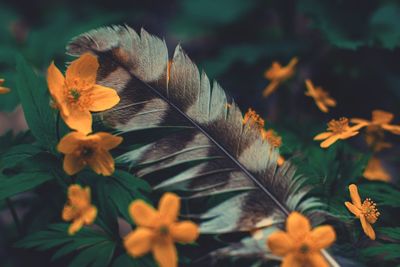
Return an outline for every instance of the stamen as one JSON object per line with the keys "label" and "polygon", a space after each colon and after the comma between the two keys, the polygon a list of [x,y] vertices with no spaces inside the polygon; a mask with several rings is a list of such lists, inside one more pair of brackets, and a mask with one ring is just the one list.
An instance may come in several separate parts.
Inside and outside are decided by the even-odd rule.
{"label": "stamen", "polygon": [[368,199],[365,199],[362,205],[362,212],[368,222],[372,224],[375,223],[380,215],[380,213],[377,208],[376,203],[374,203],[370,198],[366,198]]}
{"label": "stamen", "polygon": [[167,226],[161,226],[159,229],[160,234],[163,236],[165,236],[169,234],[169,230]]}
{"label": "stamen", "polygon": [[265,140],[269,142],[274,148],[277,148],[281,146],[282,144],[282,138],[279,136],[278,136],[276,132],[271,129],[267,131],[266,132],[263,128],[261,132],[261,133],[263,140]]}
{"label": "stamen", "polygon": [[299,249],[300,253],[305,254],[309,252],[310,250],[309,246],[305,244],[302,244]]}
{"label": "stamen", "polygon": [[328,124],[328,130],[334,133],[339,134],[344,132],[349,129],[349,122],[348,118],[343,117],[338,120],[331,120]]}
{"label": "stamen", "polygon": [[82,150],[81,155],[85,158],[87,158],[92,156],[94,152],[92,148],[90,147],[84,147]]}
{"label": "stamen", "polygon": [[253,125],[260,129],[264,127],[265,123],[264,121],[253,109],[249,108],[245,115],[243,119],[243,125],[250,123],[250,125]]}
{"label": "stamen", "polygon": [[79,91],[76,89],[70,89],[69,91],[71,100],[74,100],[72,101],[77,102],[79,99],[81,95]]}

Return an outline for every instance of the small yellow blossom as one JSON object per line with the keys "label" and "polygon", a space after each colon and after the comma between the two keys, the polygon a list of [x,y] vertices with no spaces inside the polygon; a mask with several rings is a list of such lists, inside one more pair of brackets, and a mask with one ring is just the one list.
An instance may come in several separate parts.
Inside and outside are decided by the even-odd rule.
{"label": "small yellow blossom", "polygon": [[306,83],[307,91],[305,95],[310,97],[314,99],[315,102],[318,107],[322,112],[327,113],[329,110],[328,106],[329,107],[335,107],[336,105],[336,100],[329,96],[329,93],[321,88],[322,87],[314,87],[313,83],[308,79],[304,82]]}
{"label": "small yellow blossom", "polygon": [[0,79],[0,94],[5,94],[10,92],[10,89],[2,86],[5,81],[4,79]]}
{"label": "small yellow blossom", "polygon": [[369,161],[367,166],[363,174],[364,177],[369,180],[374,180],[388,182],[392,179],[389,173],[383,168],[382,163],[380,159],[374,156],[369,160]]}
{"label": "small yellow blossom", "polygon": [[185,221],[177,222],[180,208],[180,198],[176,195],[172,193],[165,193],[162,197],[159,203],[158,211],[143,201],[139,200],[133,201],[129,208],[129,212],[132,218],[138,227],[124,238],[124,245],[128,253],[134,257],[140,257],[151,251],[159,266],[164,267],[177,267],[178,259],[176,248],[173,242],[188,243],[194,242],[198,238],[199,234],[198,226],[190,221]]}
{"label": "small yellow blossom", "polygon": [[58,68],[53,63],[49,66],[47,76],[47,81],[50,93],[56,105],[60,110],[61,117],[70,128],[81,132],[87,134],[92,132],[92,117],[91,112],[97,112],[109,109],[118,104],[120,100],[116,90],[96,84],[97,73],[99,66],[96,56],[86,53],[76,60],[72,62],[67,69],[65,78]]}
{"label": "small yellow blossom", "polygon": [[264,97],[268,97],[271,94],[276,91],[280,84],[285,81],[292,77],[294,73],[296,64],[298,63],[298,61],[297,57],[293,57],[295,58],[292,58],[288,65],[284,67],[282,67],[280,63],[276,62],[273,62],[272,66],[264,73],[265,78],[267,78],[270,82],[268,86],[264,89],[263,94]]}
{"label": "small yellow blossom", "polygon": [[113,159],[109,151],[110,150],[116,147],[122,142],[122,138],[105,132],[101,132],[94,134],[88,136],[80,132],[71,132],[62,138],[58,145],[57,150],[64,154],[65,154],[64,163],[64,169],[67,174],[73,175],[79,172],[88,164],[97,174],[101,174],[105,176],[111,176],[115,168]]}
{"label": "small yellow blossom", "polygon": [[370,239],[375,240],[375,232],[372,226],[377,220],[380,215],[379,211],[378,211],[375,203],[369,198],[365,199],[362,203],[357,187],[354,183],[349,186],[350,196],[352,200],[352,203],[348,202],[345,202],[345,205],[351,213],[352,213],[358,218],[359,218],[363,229],[365,233]]}
{"label": "small yellow blossom", "polygon": [[65,221],[73,221],[68,230],[68,232],[71,236],[81,229],[83,225],[89,225],[93,223],[97,215],[97,208],[91,204],[91,193],[89,187],[82,188],[79,184],[75,184],[68,187],[68,200],[62,212],[62,219]]}
{"label": "small yellow blossom", "polygon": [[325,140],[319,145],[323,148],[327,148],[338,140],[342,140],[347,139],[354,136],[358,134],[359,132],[358,130],[363,127],[367,125],[362,123],[361,123],[354,126],[349,126],[349,120],[343,117],[338,120],[331,120],[328,124],[327,132],[321,133],[314,137],[314,140]]}
{"label": "small yellow blossom", "polygon": [[292,212],[288,217],[286,223],[286,232],[282,231],[278,231],[270,235],[267,240],[267,245],[273,254],[283,257],[281,267],[291,267],[296,266],[300,267],[304,266],[311,267],[329,267],[329,266],[321,252],[321,250],[330,246],[336,240],[336,235],[333,227],[328,225],[320,226],[312,229],[309,220],[304,216],[297,212]]}

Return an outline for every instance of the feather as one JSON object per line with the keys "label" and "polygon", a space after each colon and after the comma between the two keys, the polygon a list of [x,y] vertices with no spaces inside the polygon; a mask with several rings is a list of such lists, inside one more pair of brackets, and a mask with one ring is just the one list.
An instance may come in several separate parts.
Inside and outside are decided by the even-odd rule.
{"label": "feather", "polygon": [[251,121],[243,125],[242,113],[236,104],[215,81],[211,86],[207,74],[199,71],[178,44],[170,61],[165,42],[143,30],[139,34],[127,26],[113,26],[90,31],[73,39],[67,47],[67,51],[70,55],[77,56],[87,52],[97,55],[100,64],[97,83],[117,89],[122,100],[117,107],[101,115],[105,123],[124,134],[141,130],[170,128],[177,130],[139,149],[127,152],[117,159],[119,163],[128,164],[138,176],[151,180],[161,171],[187,166],[178,172],[169,171],[169,175],[158,181],[153,181],[154,190],[169,191],[173,190],[183,192],[192,200],[228,193],[235,193],[233,197],[198,215],[202,220],[201,233],[225,233],[237,231],[249,231],[257,228],[270,226],[284,221],[291,209],[307,209],[315,204],[313,200],[307,200],[306,204],[301,205],[305,192],[300,186],[293,167],[288,162],[281,168],[277,167],[278,152],[261,138],[259,130],[252,126]]}

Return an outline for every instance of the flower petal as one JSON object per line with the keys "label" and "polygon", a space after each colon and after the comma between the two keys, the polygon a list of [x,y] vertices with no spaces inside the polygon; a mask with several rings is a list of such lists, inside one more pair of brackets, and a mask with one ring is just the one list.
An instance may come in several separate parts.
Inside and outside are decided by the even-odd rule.
{"label": "flower petal", "polygon": [[389,131],[394,134],[399,135],[400,135],[400,125],[393,125],[386,124],[382,125],[382,128],[388,131]]}
{"label": "flower petal", "polygon": [[1,87],[0,85],[0,94],[6,94],[10,92],[10,89],[5,87]]}
{"label": "flower petal", "polygon": [[78,131],[84,134],[88,134],[92,132],[92,117],[91,113],[87,110],[81,110],[77,108],[73,109],[69,109],[69,113],[70,115],[66,117],[64,115],[63,118],[65,122],[70,128]]}
{"label": "flower petal", "polygon": [[334,143],[339,139],[339,136],[337,135],[332,135],[332,136],[328,138],[319,145],[323,148],[326,148],[330,146]]}
{"label": "flower petal", "polygon": [[349,185],[350,196],[352,200],[352,203],[359,209],[361,209],[361,200],[360,195],[359,195],[357,186],[354,184],[350,184],[352,185]]}
{"label": "flower petal", "polygon": [[125,237],[123,242],[124,246],[128,253],[134,257],[138,257],[142,256],[150,251],[152,247],[153,241],[155,235],[153,231],[149,229],[142,227],[140,227],[130,233]]}
{"label": "flower petal", "polygon": [[84,223],[82,219],[77,219],[73,221],[71,225],[70,225],[68,229],[68,233],[71,235],[73,235],[81,229]]}
{"label": "flower petal", "polygon": [[66,154],[64,158],[63,165],[64,171],[69,175],[73,175],[77,173],[83,169],[86,165],[84,161],[80,158],[76,156],[73,154]]}
{"label": "flower petal", "polygon": [[303,262],[300,259],[296,258],[295,254],[290,254],[286,256],[283,259],[280,267],[301,267],[303,266]]}
{"label": "flower petal", "polygon": [[113,135],[106,132],[100,132],[95,134],[99,137],[100,137],[99,145],[104,149],[106,150],[110,150],[120,145],[123,140],[123,138],[122,137]]}
{"label": "flower petal", "polygon": [[268,239],[267,240],[267,245],[273,254],[280,256],[284,256],[291,252],[293,249],[293,241],[289,235],[285,232],[281,231],[277,231],[269,235]]}
{"label": "flower petal", "polygon": [[334,134],[331,132],[324,132],[322,133],[321,133],[314,137],[313,140],[323,140],[328,138],[332,136]]}
{"label": "flower petal", "polygon": [[69,66],[66,71],[66,80],[69,86],[72,87],[77,86],[76,82],[84,81],[85,84],[90,85],[94,85],[96,81],[97,73],[98,67],[99,69],[99,64],[97,58],[93,55],[89,53],[85,53],[75,60],[71,62]]}
{"label": "flower petal", "polygon": [[65,79],[63,75],[60,71],[55,65],[53,61],[47,70],[47,82],[49,90],[50,93],[53,99],[57,104],[57,106],[61,109],[62,109],[65,114],[65,115],[69,115],[67,110],[64,109],[64,97]]}
{"label": "flower petal", "polygon": [[360,208],[359,210],[356,206],[349,202],[346,202],[344,203],[345,205],[351,213],[352,213],[357,217],[359,217],[361,213]]}
{"label": "flower petal", "polygon": [[357,131],[350,131],[346,132],[340,135],[340,139],[347,139],[356,135],[360,132]]}
{"label": "flower petal", "polygon": [[153,227],[155,222],[159,219],[159,217],[156,210],[148,204],[143,201],[144,200],[137,200],[133,202],[132,202],[129,207],[129,211],[130,215],[134,221],[138,226],[149,227]]}
{"label": "flower petal", "polygon": [[111,108],[118,104],[120,102],[120,98],[118,95],[116,90],[111,88],[106,87],[99,85],[95,84],[97,85],[94,85],[91,91],[91,96],[92,104],[88,108],[89,110],[94,112],[103,111]]}
{"label": "flower petal", "polygon": [[296,240],[301,239],[308,235],[309,234],[311,230],[311,226],[309,221],[308,218],[297,212],[292,212],[288,217],[287,221],[286,222],[286,228],[287,232],[292,239]]}
{"label": "flower petal", "polygon": [[101,149],[97,149],[94,153],[88,162],[89,166],[93,169],[93,171],[104,176],[109,176],[113,174],[115,170],[115,165],[114,160],[110,153],[108,151]]}
{"label": "flower petal", "polygon": [[365,233],[371,240],[375,240],[376,236],[375,237],[375,232],[372,227],[370,223],[369,222],[368,223],[366,219],[363,215],[359,217],[361,218],[360,219],[362,227]]}
{"label": "flower petal", "polygon": [[170,226],[170,229],[171,235],[175,241],[183,243],[189,243],[194,241],[198,238],[199,234],[199,230],[197,225],[194,223],[190,221],[183,221],[181,222],[175,223]]}
{"label": "flower petal", "polygon": [[177,218],[180,210],[180,199],[176,194],[172,193],[165,193],[160,200],[158,209],[160,214],[165,221],[166,219],[166,222],[172,222],[176,221]]}
{"label": "flower petal", "polygon": [[271,94],[276,91],[280,83],[280,81],[276,80],[272,80],[264,90],[263,93],[263,97],[267,97]]}
{"label": "flower petal", "polygon": [[312,234],[310,234],[314,241],[314,247],[319,250],[330,246],[336,239],[336,235],[334,230],[332,226],[326,225],[322,226],[319,226],[313,229],[311,233]]}
{"label": "flower petal", "polygon": [[315,101],[315,102],[318,107],[322,112],[327,113],[329,110],[325,104],[321,101]]}
{"label": "flower petal", "polygon": [[71,221],[74,217],[75,219],[76,214],[74,210],[71,206],[67,205],[65,205],[62,212],[62,219],[65,221]]}
{"label": "flower petal", "polygon": [[153,246],[153,254],[155,259],[160,266],[161,267],[177,267],[178,265],[178,261],[177,252],[174,244],[172,240],[170,239],[165,239],[158,242],[155,242]]}
{"label": "flower petal", "polygon": [[354,124],[356,124],[367,125],[371,123],[370,121],[364,119],[358,118],[354,118],[350,119],[350,122]]}
{"label": "flower petal", "polygon": [[84,223],[88,225],[93,223],[95,221],[97,214],[97,208],[95,206],[91,206],[83,213],[82,218],[84,222]]}
{"label": "flower petal", "polygon": [[69,154],[75,152],[79,146],[80,142],[86,139],[86,135],[80,132],[71,132],[63,137],[60,141],[57,147],[58,151],[64,154]]}
{"label": "flower petal", "polygon": [[308,262],[310,263],[310,267],[329,267],[329,265],[322,254],[319,252],[314,252],[308,256]]}

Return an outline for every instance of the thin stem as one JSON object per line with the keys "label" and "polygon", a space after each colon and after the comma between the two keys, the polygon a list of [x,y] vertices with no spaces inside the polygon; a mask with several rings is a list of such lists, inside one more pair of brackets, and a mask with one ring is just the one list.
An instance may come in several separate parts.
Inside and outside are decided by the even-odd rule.
{"label": "thin stem", "polygon": [[22,229],[21,224],[18,217],[17,213],[10,199],[8,198],[6,198],[5,201],[9,209],[14,221],[16,227],[19,234],[20,235],[22,236]]}

